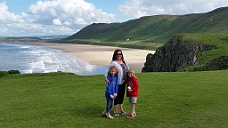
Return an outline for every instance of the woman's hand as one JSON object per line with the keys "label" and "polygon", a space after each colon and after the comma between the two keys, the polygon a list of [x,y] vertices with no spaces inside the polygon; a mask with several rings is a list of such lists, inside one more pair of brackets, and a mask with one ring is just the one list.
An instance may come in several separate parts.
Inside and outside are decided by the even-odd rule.
{"label": "woman's hand", "polygon": [[109,81],[107,78],[107,76],[105,79],[106,83],[106,87],[108,85]]}
{"label": "woman's hand", "polygon": [[110,94],[110,98],[113,99],[116,97],[112,95],[111,96]]}

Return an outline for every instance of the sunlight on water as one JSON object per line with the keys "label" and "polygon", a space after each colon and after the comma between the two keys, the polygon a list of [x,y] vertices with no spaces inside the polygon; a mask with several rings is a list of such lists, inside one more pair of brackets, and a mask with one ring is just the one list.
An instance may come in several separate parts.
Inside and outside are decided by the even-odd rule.
{"label": "sunlight on water", "polygon": [[22,74],[33,73],[38,73],[59,72],[57,71],[65,72],[69,72],[74,73],[78,75],[89,75],[104,74],[107,67],[92,65],[75,57],[58,50],[40,46],[26,45],[0,43],[0,70],[4,71],[13,70],[19,70]]}

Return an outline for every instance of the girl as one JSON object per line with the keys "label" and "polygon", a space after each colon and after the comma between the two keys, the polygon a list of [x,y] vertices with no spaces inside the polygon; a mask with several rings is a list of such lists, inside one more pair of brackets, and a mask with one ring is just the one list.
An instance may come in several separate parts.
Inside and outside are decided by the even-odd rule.
{"label": "girl", "polygon": [[110,115],[110,110],[113,106],[114,100],[118,93],[118,76],[117,78],[118,74],[117,76],[118,73],[117,68],[115,66],[111,66],[109,70],[107,78],[109,82],[106,87],[105,97],[106,97],[107,102],[105,111],[101,114],[104,115],[106,115],[107,118],[111,119],[115,118]]}

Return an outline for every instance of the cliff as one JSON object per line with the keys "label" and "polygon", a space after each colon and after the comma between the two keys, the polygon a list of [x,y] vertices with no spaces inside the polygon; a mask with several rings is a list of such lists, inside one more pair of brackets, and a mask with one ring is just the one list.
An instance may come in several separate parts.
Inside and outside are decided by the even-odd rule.
{"label": "cliff", "polygon": [[146,58],[146,61],[142,70],[142,72],[171,72],[184,71],[209,70],[215,70],[228,69],[228,54],[224,55],[215,55],[219,57],[217,57],[207,61],[203,64],[201,61],[201,65],[200,62],[200,57],[203,62],[203,57],[208,57],[204,54],[214,49],[218,49],[217,45],[201,43],[203,44],[201,44],[194,41],[186,40],[184,39],[180,36],[176,36],[172,38],[169,41],[161,47],[157,48],[155,54],[148,54]]}

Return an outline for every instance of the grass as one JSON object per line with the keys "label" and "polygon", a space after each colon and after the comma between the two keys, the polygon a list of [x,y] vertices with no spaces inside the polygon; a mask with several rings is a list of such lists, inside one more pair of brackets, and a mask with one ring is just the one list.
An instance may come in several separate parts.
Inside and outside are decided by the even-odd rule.
{"label": "grass", "polygon": [[126,39],[130,39],[134,41],[138,41],[152,43],[158,43],[163,44],[173,36],[180,33],[200,33],[204,34],[215,33],[221,33],[228,34],[228,26],[227,22],[228,16],[228,10],[227,6],[222,8],[219,8],[209,12],[205,13],[198,13],[182,15],[163,15],[147,16],[136,19],[133,19],[125,22],[119,23],[94,23],[85,27],[78,32],[66,38],[66,40],[83,39],[97,39],[103,42],[122,42],[126,40]]}
{"label": "grass", "polygon": [[[61,128],[79,127],[87,128],[92,127],[98,127],[102,128],[107,127],[113,128],[120,127],[135,127],[172,128],[218,128],[227,127],[228,123],[228,70],[221,71],[199,72],[153,73],[140,73],[136,75],[141,86],[139,92],[138,103],[136,107],[137,113],[137,117],[132,119],[128,119],[124,116],[116,117],[113,121],[100,116],[100,113],[104,110],[105,104],[105,99],[104,94],[105,88],[104,75],[88,76],[78,76],[67,73],[30,74],[16,75],[8,75],[0,78],[0,102],[0,127],[6,128],[23,127],[32,127],[36,128],[45,127]],[[124,107],[129,114],[130,110],[130,106],[125,96]]]}
{"label": "grass", "polygon": [[227,35],[225,34],[195,34],[197,33],[192,34],[188,33],[189,34],[182,34],[178,35],[181,36],[185,41],[186,39],[189,43],[200,44],[208,45],[216,47],[211,49],[212,50],[204,51],[200,51],[199,49],[198,53],[199,65],[205,64],[210,62],[213,59],[217,58],[221,56],[227,56],[228,54],[228,44]]}

